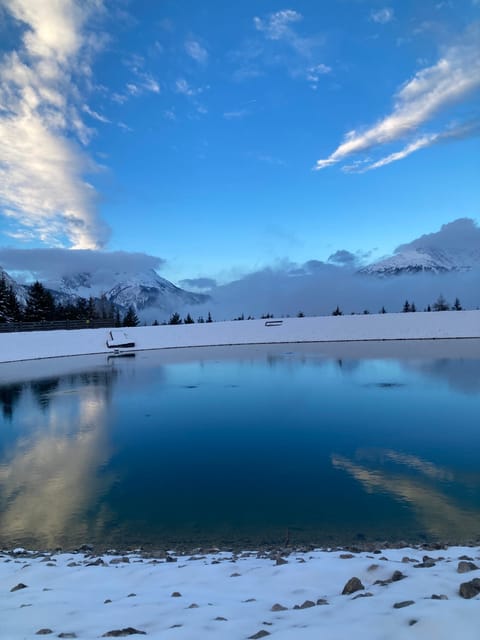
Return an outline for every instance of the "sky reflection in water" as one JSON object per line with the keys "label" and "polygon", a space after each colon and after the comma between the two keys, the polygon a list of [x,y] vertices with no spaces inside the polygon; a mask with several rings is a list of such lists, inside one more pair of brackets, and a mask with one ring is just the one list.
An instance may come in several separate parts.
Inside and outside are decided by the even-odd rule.
{"label": "sky reflection in water", "polygon": [[0,368],[0,544],[70,548],[87,541],[107,546],[141,545],[159,547],[210,544],[258,545],[284,542],[287,535],[292,543],[338,544],[385,539],[469,541],[477,538],[480,509],[479,445],[480,359],[441,357],[417,358],[345,358],[345,353],[325,355],[319,347],[246,347],[232,351],[228,360],[222,350],[181,355],[179,363],[161,352],[141,353],[130,359],[97,357],[55,360]]}

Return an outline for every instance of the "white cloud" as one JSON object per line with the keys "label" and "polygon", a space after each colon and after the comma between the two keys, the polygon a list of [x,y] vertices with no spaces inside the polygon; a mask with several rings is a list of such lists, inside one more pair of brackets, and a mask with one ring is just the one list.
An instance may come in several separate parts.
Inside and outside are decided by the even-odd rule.
{"label": "white cloud", "polygon": [[257,30],[264,32],[267,38],[274,40],[279,40],[283,38],[291,38],[293,32],[291,30],[290,24],[301,21],[304,17],[294,10],[288,9],[270,14],[267,19],[262,19],[258,17],[254,17],[254,24]]}
{"label": "white cloud", "polygon": [[[398,91],[392,113],[371,127],[361,132],[352,131],[347,134],[344,140],[330,156],[317,162],[315,169],[322,169],[344,160],[351,155],[364,152],[374,147],[394,142],[412,134],[421,126],[428,122],[441,110],[465,99],[474,91],[480,88],[480,40],[478,36],[478,29],[473,29],[465,38],[463,44],[450,48],[436,64],[420,71]],[[428,133],[414,142],[395,159],[399,159],[428,144]]]}
{"label": "white cloud", "polygon": [[103,123],[110,123],[111,121],[106,117],[92,109],[87,105],[85,104],[81,109],[91,117],[96,120]]}
{"label": "white cloud", "polygon": [[[102,9],[102,0],[87,0],[80,4],[71,0],[60,2],[32,2],[28,0],[7,0],[3,3],[10,16],[21,24],[23,30],[17,50],[5,54],[0,64],[0,140],[0,201],[5,208],[4,213],[16,224],[24,228],[26,235],[31,234],[45,242],[56,244],[68,241],[74,248],[91,248],[103,245],[108,235],[107,229],[96,213],[96,192],[85,179],[85,174],[96,171],[97,167],[81,145],[85,146],[94,132],[84,124],[80,114],[83,108],[79,102],[82,84],[86,84],[90,74],[90,60],[97,46],[87,32],[86,25],[92,14]],[[22,229],[12,231],[22,235]]]}
{"label": "white cloud", "polygon": [[178,78],[175,83],[175,89],[177,93],[191,97],[197,95],[197,93],[201,93],[201,89],[195,89],[183,78]]}
{"label": "white cloud", "polygon": [[376,11],[373,10],[370,14],[370,19],[375,22],[381,24],[386,24],[394,19],[394,11],[391,7],[386,7]]}
{"label": "white cloud", "polygon": [[243,118],[249,115],[250,115],[250,111],[246,109],[241,109],[232,111],[225,112],[223,113],[223,117],[228,120],[242,119]]}
{"label": "white cloud", "polygon": [[206,49],[200,45],[199,41],[192,40],[188,40],[185,44],[185,49],[188,55],[199,63],[202,64],[206,64],[208,60],[208,53]]}

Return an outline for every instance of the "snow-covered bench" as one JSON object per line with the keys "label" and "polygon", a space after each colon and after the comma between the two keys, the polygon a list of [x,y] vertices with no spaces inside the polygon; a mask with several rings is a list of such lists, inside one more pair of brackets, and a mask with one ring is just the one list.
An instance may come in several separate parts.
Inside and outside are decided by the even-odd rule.
{"label": "snow-covered bench", "polygon": [[106,343],[107,347],[113,349],[134,347],[135,343],[128,335],[125,331],[119,330],[111,330],[108,335]]}

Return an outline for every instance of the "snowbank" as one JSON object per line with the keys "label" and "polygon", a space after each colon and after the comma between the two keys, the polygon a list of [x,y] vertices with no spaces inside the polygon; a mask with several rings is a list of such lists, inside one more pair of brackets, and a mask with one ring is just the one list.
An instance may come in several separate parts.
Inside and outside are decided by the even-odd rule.
{"label": "snowbank", "polygon": [[[321,638],[340,640],[351,637],[361,640],[400,639],[477,640],[480,623],[479,597],[473,588],[470,599],[460,596],[460,585],[479,577],[479,549],[452,547],[446,550],[432,551],[411,548],[379,550],[375,552],[316,551],[283,555],[250,552],[236,555],[223,552],[153,559],[133,554],[95,557],[82,554],[5,554],[0,559],[0,605],[1,637],[7,640],[33,639],[39,635],[90,640],[103,636],[112,637],[144,632],[148,638],[184,640],[211,638],[234,640],[272,636],[276,640],[310,640]],[[359,578],[362,589],[343,595],[344,585],[353,577]]]}
{"label": "snowbank", "polygon": [[[135,343],[135,347],[123,348],[120,351],[131,351],[173,348],[252,344],[297,343],[389,340],[408,340],[474,338],[480,338],[480,311],[409,313],[328,317],[289,318],[276,320],[232,321],[185,325],[150,326],[125,329],[126,336]],[[112,339],[108,328],[87,330],[53,331],[0,334],[0,362],[6,362],[54,357],[106,353],[111,353],[115,350],[106,345]]]}

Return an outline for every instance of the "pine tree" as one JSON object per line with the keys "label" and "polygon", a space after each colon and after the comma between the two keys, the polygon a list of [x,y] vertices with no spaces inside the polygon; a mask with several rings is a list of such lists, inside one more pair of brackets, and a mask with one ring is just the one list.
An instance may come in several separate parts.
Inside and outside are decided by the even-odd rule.
{"label": "pine tree", "polygon": [[406,313],[410,312],[411,311],[411,307],[409,302],[410,301],[406,300],[403,306],[403,312]]}
{"label": "pine tree", "polygon": [[139,325],[139,319],[132,305],[128,309],[126,314],[123,320],[123,326],[126,327],[135,327]]}
{"label": "pine tree", "polygon": [[380,311],[380,314],[385,314],[387,313],[385,308],[383,305]]}
{"label": "pine tree", "polygon": [[297,317],[300,318],[306,317],[305,316],[305,314],[301,311],[300,311],[297,313]]}
{"label": "pine tree", "polygon": [[25,312],[25,319],[30,322],[47,321],[53,320],[55,317],[55,303],[52,295],[38,280],[29,287],[29,290],[26,309]]}
{"label": "pine tree", "polygon": [[152,326],[159,326],[159,323],[157,319],[156,318],[152,324]]}
{"label": "pine tree", "polygon": [[440,294],[433,306],[433,310],[436,311],[445,311],[449,310],[449,306],[442,294]]}
{"label": "pine tree", "polygon": [[210,312],[209,310],[206,322],[208,323],[212,323],[213,322],[212,317]]}
{"label": "pine tree", "polygon": [[179,314],[179,313],[176,312],[172,314],[168,322],[169,325],[177,325],[182,324],[182,320]]}
{"label": "pine tree", "polygon": [[184,324],[193,324],[194,322],[193,318],[191,316],[189,312],[184,320]]}
{"label": "pine tree", "polygon": [[416,307],[414,302],[412,302],[410,307],[410,311],[412,312],[416,312]]}
{"label": "pine tree", "polygon": [[452,308],[454,309],[452,310],[456,310],[458,311],[462,310],[462,307],[460,301],[458,297],[456,297],[455,300],[454,304]]}
{"label": "pine tree", "polygon": [[338,305],[337,305],[336,309],[332,312],[332,316],[339,316],[343,315],[343,313],[340,309]]}

